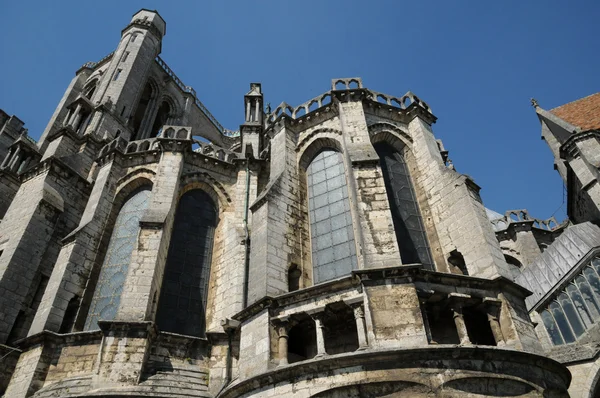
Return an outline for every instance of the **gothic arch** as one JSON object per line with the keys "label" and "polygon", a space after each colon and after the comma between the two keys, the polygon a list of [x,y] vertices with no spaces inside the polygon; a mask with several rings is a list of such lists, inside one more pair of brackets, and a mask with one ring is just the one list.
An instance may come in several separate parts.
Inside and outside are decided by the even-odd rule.
{"label": "gothic arch", "polygon": [[144,184],[148,184],[152,185],[156,174],[153,170],[146,168],[142,167],[132,171],[117,181],[117,187],[115,197],[115,202],[120,195],[122,195],[122,190],[127,196],[130,191]]}
{"label": "gothic arch", "polygon": [[369,136],[373,144],[384,140],[394,146],[398,145],[398,141],[402,143],[402,145],[411,148],[413,141],[409,134],[391,123],[378,122],[368,126]]}
{"label": "gothic arch", "polygon": [[160,292],[156,315],[156,324],[163,331],[199,337],[204,337],[207,322],[209,287],[213,265],[216,230],[219,224],[218,209],[218,204],[206,190],[198,188],[189,188],[179,196],[171,236]]}
{"label": "gothic arch", "polygon": [[192,172],[182,176],[181,181],[179,195],[180,197],[188,191],[194,189],[201,189],[207,192],[212,198],[220,212],[224,212],[233,201],[227,191],[222,184],[209,174],[205,172]]}
{"label": "gothic arch", "polygon": [[416,185],[411,175],[411,168],[408,161],[411,151],[404,141],[387,130],[382,130],[371,137],[374,148],[379,156],[381,169],[393,221],[396,238],[403,264],[418,263],[429,269],[434,269],[431,246],[422,214],[422,207],[418,199]]}
{"label": "gothic arch", "polygon": [[99,79],[97,76],[96,78],[90,79],[86,82],[82,91],[82,94],[91,101],[95,92],[98,87]]}
{"label": "gothic arch", "polygon": [[[86,310],[80,311],[81,315],[77,323],[87,330],[95,329],[95,321],[102,319],[110,319],[116,316],[120,303],[120,297],[126,278],[115,278],[116,274],[127,274],[129,263],[127,256],[131,256],[135,248],[135,242],[139,233],[139,225],[130,220],[141,219],[151,199],[152,187],[152,181],[144,177],[137,176],[125,183],[115,194],[109,217],[104,226],[104,230],[95,261],[94,268],[85,292],[82,307]],[[107,299],[106,294],[112,297],[110,309],[99,304]],[[115,234],[117,229],[130,232]],[[119,252],[115,257],[110,254]],[[117,280],[121,280],[121,285],[118,284]],[[133,228],[138,228],[137,233]]]}
{"label": "gothic arch", "polygon": [[132,117],[130,123],[134,133],[133,137],[137,140],[144,138],[143,134],[149,129],[148,125],[154,122],[154,112],[160,93],[160,88],[153,77],[148,77],[141,91],[139,92],[135,107],[130,114]]}
{"label": "gothic arch", "polygon": [[350,198],[351,192],[348,182],[348,171],[341,147],[341,143],[336,139],[320,137],[314,140],[300,156],[300,164],[299,175],[301,197],[307,198],[301,203],[304,208],[303,213],[309,216],[304,218],[304,225],[297,225],[299,231],[304,230],[308,232],[309,239],[301,239],[300,245],[308,245],[307,250],[311,254],[312,276],[311,280],[314,284],[324,282],[350,274],[354,270],[358,268],[357,244]]}
{"label": "gothic arch", "polygon": [[[343,154],[342,144],[339,137],[342,133],[333,129],[319,129],[308,135],[299,145],[297,149],[298,155],[298,164],[301,170],[306,170],[308,166],[317,154],[325,148],[329,148]],[[302,146],[306,147],[302,150]]]}

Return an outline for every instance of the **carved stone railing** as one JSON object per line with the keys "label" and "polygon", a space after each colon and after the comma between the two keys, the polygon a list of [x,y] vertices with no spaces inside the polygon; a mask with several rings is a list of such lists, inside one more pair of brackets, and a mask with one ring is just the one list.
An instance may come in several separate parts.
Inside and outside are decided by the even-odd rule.
{"label": "carved stone railing", "polygon": [[81,68],[88,68],[93,69],[111,59],[114,54],[114,51],[104,57],[100,60],[96,62],[87,62],[82,65]]}
{"label": "carved stone railing", "polygon": [[193,139],[194,146],[198,146],[194,151],[194,152],[220,160],[225,162],[232,163],[233,159],[238,158],[238,154],[229,150],[222,148],[210,143],[204,143]]}
{"label": "carved stone railing", "polygon": [[549,231],[553,231],[563,226],[563,224],[559,224],[554,217],[544,220],[531,217],[526,209],[521,209],[517,210],[512,210],[506,211],[504,216],[490,221],[496,231],[505,230],[511,223],[528,222],[532,222],[533,226],[537,228]]}
{"label": "carved stone railing", "polygon": [[374,101],[382,103],[402,109],[406,109],[407,108],[414,103],[419,105],[431,113],[431,110],[429,106],[410,91],[401,97],[400,98],[396,97],[370,90],[366,90],[368,91],[368,98]]}
{"label": "carved stone railing", "polygon": [[196,105],[223,135],[227,135],[226,131],[230,132],[232,130],[226,130],[210,112],[202,102],[198,98],[195,90],[190,86],[185,85],[177,76],[165,62],[157,55],[156,61],[160,67],[164,70],[167,75],[172,78],[175,83],[183,92],[191,94],[194,96],[194,101]]}
{"label": "carved stone railing", "polygon": [[[414,103],[431,113],[431,109],[426,102],[422,101],[410,91],[401,97],[396,97],[363,88],[362,81],[358,78],[351,78],[349,79],[336,79],[332,80],[332,90],[324,93],[303,103],[295,108],[285,102],[283,102],[275,108],[275,110],[266,116],[266,122],[267,126],[274,122],[277,118],[284,114],[293,119],[297,119],[325,106],[331,104],[333,91],[359,89],[366,92],[367,99],[401,109],[406,109]],[[344,88],[335,88],[341,84]]]}

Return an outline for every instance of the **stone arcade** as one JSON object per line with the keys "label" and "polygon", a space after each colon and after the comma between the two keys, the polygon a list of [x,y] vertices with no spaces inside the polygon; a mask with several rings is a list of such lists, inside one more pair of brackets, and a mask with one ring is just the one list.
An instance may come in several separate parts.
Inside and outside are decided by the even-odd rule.
{"label": "stone arcade", "polygon": [[[77,72],[38,142],[31,140],[18,117],[0,114],[0,393],[9,398],[119,396],[158,397],[593,397],[598,378],[596,322],[600,309],[600,261],[594,259],[600,243],[598,173],[600,133],[569,120],[574,111],[553,113],[536,106],[545,138],[556,157],[557,168],[568,183],[570,223],[539,221],[522,209],[501,215],[485,209],[474,180],[456,171],[443,145],[431,132],[436,119],[429,105],[412,93],[397,97],[368,90],[359,78],[333,79],[329,91],[298,106],[265,106],[260,83],[252,83],[244,99],[245,121],[238,131],[225,130],[198,99],[195,91],[181,82],[159,55],[167,24],[156,11],[139,10],[125,28],[115,51],[98,62],[84,64]],[[548,281],[539,275],[560,268]]]}

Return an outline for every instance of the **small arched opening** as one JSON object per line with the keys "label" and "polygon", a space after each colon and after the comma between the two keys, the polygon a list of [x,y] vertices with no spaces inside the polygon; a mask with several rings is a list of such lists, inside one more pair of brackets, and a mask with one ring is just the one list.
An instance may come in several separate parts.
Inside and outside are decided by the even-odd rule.
{"label": "small arched opening", "polygon": [[289,292],[291,292],[296,291],[300,289],[300,282],[302,273],[301,271],[296,264],[292,264],[289,269],[288,272],[288,288]]}
{"label": "small arched opening", "polygon": [[469,275],[467,270],[466,263],[462,254],[456,249],[450,252],[450,256],[448,257],[448,261],[450,272],[456,274]]}

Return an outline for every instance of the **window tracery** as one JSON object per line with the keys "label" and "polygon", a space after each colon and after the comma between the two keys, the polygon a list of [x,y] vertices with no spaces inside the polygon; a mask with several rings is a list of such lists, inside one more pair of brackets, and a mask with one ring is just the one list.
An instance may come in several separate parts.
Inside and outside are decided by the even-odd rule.
{"label": "window tracery", "polygon": [[407,166],[402,154],[388,144],[380,141],[373,146],[380,157],[380,162],[393,220],[394,227],[402,261],[404,264],[421,263],[425,268],[433,269],[433,263],[425,230]]}
{"label": "window tracery", "polygon": [[131,258],[140,230],[139,222],[148,205],[151,191],[149,187],[142,187],[130,196],[122,207],[116,219],[108,247],[100,273],[85,325],[85,330],[91,330],[96,329],[98,320],[112,320],[116,317]]}
{"label": "window tracery", "polygon": [[159,328],[164,331],[200,337],[204,336],[205,331],[207,298],[212,256],[214,233],[217,223],[217,207],[209,194],[202,190],[196,189],[187,192],[181,197],[177,210],[158,305],[156,322]]}
{"label": "window tracery", "polygon": [[308,194],[313,266],[313,280],[315,284],[334,279],[351,273],[351,271],[357,268],[357,261],[352,219],[343,158],[339,152],[329,149],[325,149],[318,154],[308,166],[307,171]]}
{"label": "window tracery", "polygon": [[552,301],[543,309],[538,311],[552,343],[558,345],[573,343],[600,319],[600,257],[595,257],[562,290],[557,293]]}

